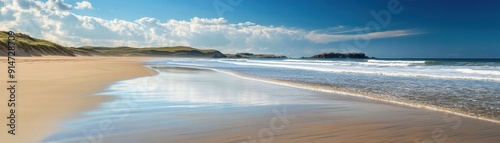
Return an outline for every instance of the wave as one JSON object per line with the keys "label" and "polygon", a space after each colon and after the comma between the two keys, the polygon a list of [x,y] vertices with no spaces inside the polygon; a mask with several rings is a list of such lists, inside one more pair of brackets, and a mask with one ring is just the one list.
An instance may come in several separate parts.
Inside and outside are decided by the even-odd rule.
{"label": "wave", "polygon": [[[498,122],[500,118],[496,116],[499,110],[497,102],[490,102],[496,100],[500,91],[495,88],[500,79],[498,67],[473,67],[441,65],[427,66],[388,67],[372,66],[368,64],[410,64],[414,63],[421,64],[428,61],[397,61],[373,60],[369,62],[365,60],[328,60],[316,62],[315,60],[270,60],[248,59],[244,61],[226,60],[217,60],[199,61],[208,66],[202,67],[195,67],[210,69],[217,71],[221,71],[249,79],[257,80],[301,88],[359,96],[378,100],[448,112],[474,118]],[[446,88],[442,89],[434,84],[446,83],[451,82]],[[469,100],[478,100],[483,104],[477,107],[468,104],[479,102]],[[374,79],[364,80],[350,84],[350,81],[354,80],[365,79],[366,76]],[[477,99],[475,95],[482,96],[489,99],[481,100]],[[291,75],[287,76],[280,75],[282,70]],[[407,82],[413,83],[406,85],[400,85]],[[337,80],[330,82],[336,78],[329,78],[334,77],[338,78]],[[482,110],[482,106],[489,110]],[[253,70],[244,70],[251,67]],[[411,78],[398,78],[400,77],[413,77]],[[323,72],[316,76],[317,72]],[[373,85],[371,81],[378,83]],[[489,81],[487,82],[475,82],[477,81]],[[271,71],[269,73],[265,72],[267,70]],[[456,101],[460,101],[459,103],[455,104]],[[392,89],[395,87],[399,89]]]}
{"label": "wave", "polygon": [[375,66],[406,66],[421,65],[426,64],[426,61],[410,61],[390,60],[375,60],[371,59],[366,61],[345,61],[347,60],[339,61],[317,60],[293,60],[289,59],[287,60],[283,60],[284,62],[289,63],[303,63],[316,64],[320,63],[322,64],[341,65],[356,65]]}
{"label": "wave", "polygon": [[391,66],[389,67],[398,66],[409,66],[416,65],[422,63],[419,61],[391,61],[371,60],[366,61],[368,62],[362,61],[335,61],[315,60],[283,60],[282,62],[270,61],[249,60],[248,62],[269,63],[291,64],[304,65],[330,65],[328,66],[337,65],[350,65],[357,66],[355,65],[366,66],[384,67]]}
{"label": "wave", "polygon": [[253,60],[249,60],[245,62],[252,63],[256,63],[271,64],[275,64],[292,65],[310,65],[325,66],[342,65],[353,65],[354,62],[348,62],[332,61],[324,62],[326,61],[318,62],[312,62],[308,61],[298,62],[282,61],[271,61]]}
{"label": "wave", "polygon": [[423,65],[427,63],[427,61],[411,61],[393,60],[375,60],[371,59],[366,61],[368,62],[366,63],[371,63],[372,65],[387,66],[406,66],[419,65]]}
{"label": "wave", "polygon": [[347,62],[345,61],[337,61],[321,60],[304,60],[290,59],[286,59],[282,61],[293,62],[305,62],[320,63],[332,63],[343,62]]}
{"label": "wave", "polygon": [[[359,74],[366,74],[383,76],[404,77],[415,77],[462,80],[470,80],[491,81],[500,82],[500,70],[496,67],[476,67],[473,69],[469,69],[472,67],[462,66],[449,66],[445,65],[423,66],[414,66],[412,65],[426,63],[430,61],[403,61],[379,60],[355,61],[307,60],[297,60],[293,59],[279,60],[263,60],[241,59],[219,59],[217,60],[202,60],[198,62],[194,62],[188,60],[183,62],[175,61],[168,64],[204,67],[208,66],[209,67],[213,66],[214,62],[222,64],[224,63],[232,65],[245,66],[254,66],[295,69],[325,72],[336,73]],[[228,65],[224,65],[225,68]]]}
{"label": "wave", "polygon": [[478,74],[489,75],[500,75],[500,71],[483,70],[468,69],[457,69],[457,71],[464,73]]}
{"label": "wave", "polygon": [[179,65],[194,66],[204,67],[206,65],[199,64],[185,63],[181,63],[167,62],[169,64]]}
{"label": "wave", "polygon": [[422,64],[427,62],[425,61],[409,61],[393,60],[377,60],[369,59],[371,60],[367,60],[367,62],[378,63],[403,63],[418,64]]}
{"label": "wave", "polygon": [[225,73],[236,77],[263,82],[275,84],[297,88],[312,90],[323,92],[333,93],[337,94],[346,95],[364,98],[396,104],[402,105],[419,108],[424,108],[430,110],[438,111],[470,118],[486,121],[494,123],[500,123],[500,119],[486,117],[480,114],[471,114],[466,111],[463,111],[429,104],[425,104],[403,100],[399,100],[395,98],[380,97],[367,94],[359,93],[361,92],[348,91],[331,87],[330,86],[326,86],[319,84],[298,82],[282,80],[276,80],[243,75],[229,71],[209,68],[210,69],[219,72]]}
{"label": "wave", "polygon": [[385,67],[387,66],[394,67],[394,66],[403,67],[415,65],[416,64],[410,63],[389,63],[391,62],[383,63],[377,63],[371,62],[367,62],[365,63],[359,63],[362,65],[374,66]]}
{"label": "wave", "polygon": [[[376,75],[388,76],[405,77],[421,77],[434,78],[447,79],[470,80],[496,81],[500,83],[500,78],[494,77],[485,77],[480,75],[476,76],[470,75],[458,75],[438,74],[434,74],[422,72],[420,73],[416,72],[417,69],[411,69],[399,70],[395,69],[391,71],[385,69],[375,68],[371,68],[361,67],[365,69],[360,70],[359,68],[351,68],[351,69],[332,67],[326,67],[306,65],[291,65],[287,64],[265,63],[241,62],[219,61],[221,62],[238,65],[255,66],[274,67],[287,68],[307,70],[318,71],[322,72],[345,73],[367,74]],[[431,69],[423,69],[425,70],[433,70]]]}

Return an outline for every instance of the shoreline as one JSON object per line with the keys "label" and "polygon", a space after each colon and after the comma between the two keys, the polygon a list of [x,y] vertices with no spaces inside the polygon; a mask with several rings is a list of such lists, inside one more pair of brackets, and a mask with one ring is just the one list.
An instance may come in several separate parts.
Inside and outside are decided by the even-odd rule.
{"label": "shoreline", "polygon": [[467,114],[462,111],[455,111],[448,109],[444,108],[440,108],[436,106],[420,104],[405,102],[404,101],[390,100],[363,94],[359,93],[353,93],[342,91],[338,91],[334,89],[328,89],[325,87],[318,85],[301,83],[288,81],[263,79],[254,77],[249,77],[229,72],[219,70],[215,69],[210,69],[212,70],[224,73],[240,78],[251,80],[286,86],[302,89],[322,92],[329,93],[345,95],[356,97],[363,98],[376,101],[380,101],[391,104],[398,105],[420,109],[425,109],[430,111],[434,111],[456,115],[467,118],[493,123],[500,124],[500,120],[496,120],[494,119],[481,116],[475,116]]}
{"label": "shoreline", "polygon": [[[49,135],[66,131],[63,124],[69,121],[84,119],[95,115],[83,115],[87,111],[95,111],[101,104],[122,100],[120,96],[94,96],[107,91],[110,86],[118,82],[129,81],[135,83],[142,78],[155,79],[151,75],[162,74],[163,78],[172,80],[159,85],[167,89],[189,88],[184,90],[172,90],[178,92],[164,92],[182,96],[187,89],[192,95],[188,97],[175,97],[173,103],[185,98],[200,102],[212,101],[234,103],[232,100],[244,103],[250,101],[258,106],[241,109],[229,107],[223,112],[206,104],[211,114],[219,116],[206,116],[205,107],[198,109],[194,106],[187,110],[181,107],[179,111],[158,117],[139,119],[133,113],[129,116],[136,121],[148,121],[141,124],[146,129],[132,134],[119,132],[107,134],[104,142],[121,142],[142,139],[154,141],[195,142],[242,142],[261,141],[260,133],[264,129],[272,129],[270,122],[276,117],[274,109],[281,113],[288,113],[295,117],[290,119],[290,124],[277,123],[276,125],[287,125],[278,131],[272,130],[267,138],[274,142],[331,142],[332,140],[342,142],[439,142],[443,140],[449,142],[459,142],[476,141],[491,142],[500,138],[497,128],[500,124],[463,116],[452,113],[380,100],[362,96],[314,89],[291,83],[282,83],[242,76],[228,72],[213,69],[209,71],[199,70],[204,68],[193,67],[162,69],[168,70],[167,74],[156,68],[149,68],[143,61],[154,59],[153,57],[25,57],[19,59],[19,96],[18,135],[8,137],[6,133],[0,134],[3,140],[19,142],[40,142]],[[148,125],[156,123],[173,123],[177,120],[167,120],[175,117],[195,121],[169,125]],[[219,81],[211,89],[208,84],[201,84],[199,80]],[[222,92],[218,91],[223,88],[222,84],[241,88],[228,88]],[[123,128],[129,125],[116,121],[116,127]],[[209,91],[214,93],[205,95],[194,91]],[[182,133],[171,133],[172,129],[183,129]],[[221,123],[219,119],[228,117],[232,119]],[[259,96],[252,100],[246,94]],[[262,101],[258,97],[269,94]],[[178,83],[178,85],[170,85],[165,83]],[[131,92],[126,87],[124,93]],[[175,78],[184,82],[175,82]],[[100,108],[97,112],[105,113]],[[137,86],[133,83],[129,88]],[[0,112],[8,112],[1,108]],[[3,58],[1,64],[6,64]],[[233,92],[239,94],[227,94]],[[75,131],[81,134],[81,130]],[[0,129],[6,130],[5,126]]]}
{"label": "shoreline", "polygon": [[315,84],[311,84],[295,82],[291,81],[277,80],[267,79],[242,75],[235,73],[227,71],[210,68],[197,67],[181,66],[177,66],[179,67],[194,68],[211,70],[219,72],[233,76],[239,78],[256,81],[279,85],[308,90],[321,92],[330,93],[362,98],[377,101],[379,101],[395,105],[399,105],[407,107],[418,109],[424,109],[430,111],[435,111],[444,113],[451,114],[467,118],[491,123],[500,124],[500,120],[492,119],[494,118],[489,118],[482,116],[478,116],[470,115],[462,111],[456,110],[454,111],[450,109],[445,108],[441,108],[437,106],[413,103],[402,101],[385,99],[373,96],[363,94],[359,93],[346,92],[328,88],[328,87]]}
{"label": "shoreline", "polygon": [[[205,70],[201,68],[177,67],[155,67],[160,75],[152,77],[145,77],[122,81],[113,85],[122,89],[108,94],[118,97],[113,101],[108,101],[108,105],[115,103],[140,100],[138,108],[133,108],[127,118],[121,121],[113,121],[114,131],[105,135],[103,142],[215,142],[274,142],[278,143],[295,142],[445,142],[494,142],[500,139],[498,124],[459,116],[446,113],[346,95],[316,91],[247,79],[212,70]],[[97,125],[96,119],[113,118],[121,114],[109,114],[116,110],[127,109],[127,107],[118,108],[104,107],[94,112],[93,116],[78,120],[78,124],[72,124],[64,131],[50,137],[47,141],[77,141],[86,137],[78,134],[81,129],[85,129],[90,125]],[[142,87],[136,87],[136,83],[156,79],[162,79],[157,81],[162,88],[147,91],[152,94],[137,99],[119,96],[128,93],[135,93]],[[138,123],[132,127],[130,123]]]}
{"label": "shoreline", "polygon": [[[7,134],[7,126],[1,126],[0,129],[6,133],[0,133],[2,140],[14,142],[40,142],[43,138],[60,129],[61,124],[65,121],[81,117],[83,112],[96,108],[102,103],[110,99],[110,97],[100,96],[92,96],[103,91],[111,84],[118,81],[157,74],[156,72],[143,66],[143,61],[150,59],[154,59],[154,57],[75,57],[53,56],[47,56],[45,57],[17,57],[16,72],[19,83],[17,99],[16,114],[16,135]],[[6,68],[6,58],[2,58],[0,62]],[[0,113],[7,113],[6,108],[0,108]],[[5,81],[8,77],[2,76],[1,80]],[[8,120],[1,120],[1,123],[6,123]],[[1,98],[7,100],[6,95]]]}
{"label": "shoreline", "polygon": [[[456,112],[431,106],[413,104],[397,101],[387,100],[369,96],[333,90],[329,90],[322,88],[318,85],[314,86],[304,85],[300,83],[296,83],[276,80],[268,80],[254,77],[250,77],[226,71],[210,68],[183,66],[173,66],[180,67],[211,70],[241,79],[294,88],[296,89],[329,94],[333,94],[322,98],[335,100],[339,99],[357,104],[361,106],[374,106],[390,110],[399,111],[395,114],[404,114],[410,116],[415,116],[410,113],[415,113],[432,120],[428,121],[418,118],[415,120],[421,120],[419,126],[426,126],[423,128],[430,128],[425,133],[419,132],[414,132],[402,131],[411,134],[420,134],[412,137],[414,142],[449,142],[450,139],[453,142],[461,141],[459,137],[448,138],[448,135],[457,136],[474,130],[466,130],[469,129],[474,129],[483,128],[475,131],[488,133],[488,127],[500,125],[500,121],[483,117],[468,115],[460,112]],[[366,129],[371,130],[372,126],[381,124],[374,132],[382,135],[387,133],[377,133],[380,132],[389,132],[389,134],[398,134],[397,130],[384,130],[387,128],[394,128],[389,118],[399,118],[395,116],[383,117],[381,121],[372,120],[352,121],[345,121],[339,124],[324,124],[322,119],[319,123],[311,122],[304,122],[304,120],[317,120],[318,117],[308,113],[293,113],[294,116],[308,116],[308,119],[299,119],[301,123],[297,125],[291,125],[291,130],[276,136],[280,140],[275,140],[273,135],[271,142],[285,143],[294,140],[301,142],[317,141],[322,142],[331,142],[327,139],[330,134],[336,134],[343,131],[338,131],[324,126],[332,126],[336,128],[343,128],[349,132],[348,134],[342,133],[343,135],[331,139],[336,140],[343,140],[343,142],[370,142],[375,140],[369,139],[357,139],[349,138],[351,134],[363,134]],[[207,141],[210,142],[235,142],[228,137],[221,136],[221,133],[214,132],[210,134],[217,136],[219,139]],[[387,138],[378,141],[394,140],[395,142],[406,141],[411,138],[403,139],[395,136],[394,138]],[[406,121],[398,121],[398,123],[408,123],[398,125],[412,128],[411,126],[416,124]],[[257,137],[253,137],[255,138],[239,140],[239,142],[263,141]],[[231,133],[232,138],[242,137],[236,133]],[[299,132],[304,133],[301,135],[293,135],[293,132]],[[494,138],[499,138],[495,133],[489,133]],[[322,139],[318,139],[313,136],[327,136]],[[310,132],[324,132],[324,134],[312,133]],[[493,140],[485,139],[480,139],[488,142]],[[473,141],[475,139],[465,138],[464,139]],[[458,131],[458,129],[464,129],[467,131]],[[382,136],[376,137],[373,138],[386,138]],[[347,96],[345,97],[333,97],[335,96]],[[448,129],[441,126],[449,126]],[[348,131],[353,129],[359,131]],[[360,117],[367,117],[364,114]],[[440,123],[444,125],[434,125]],[[388,115],[393,113],[384,113]],[[369,122],[378,122],[373,124]],[[405,135],[399,133],[399,136]],[[312,136],[302,135],[307,134]]]}

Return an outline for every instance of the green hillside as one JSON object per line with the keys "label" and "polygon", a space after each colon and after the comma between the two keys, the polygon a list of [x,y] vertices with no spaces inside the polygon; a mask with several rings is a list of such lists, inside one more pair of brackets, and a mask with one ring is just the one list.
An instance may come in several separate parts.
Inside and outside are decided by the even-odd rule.
{"label": "green hillside", "polygon": [[[16,56],[154,56],[177,57],[210,57],[224,55],[216,50],[202,50],[190,47],[183,46],[167,47],[150,47],[144,48],[122,47],[97,47],[87,46],[78,48],[62,46],[53,42],[41,39],[34,38],[26,34],[18,33],[15,34],[18,47],[16,50]],[[8,32],[4,31],[0,31],[0,56],[6,56],[7,50]]]}

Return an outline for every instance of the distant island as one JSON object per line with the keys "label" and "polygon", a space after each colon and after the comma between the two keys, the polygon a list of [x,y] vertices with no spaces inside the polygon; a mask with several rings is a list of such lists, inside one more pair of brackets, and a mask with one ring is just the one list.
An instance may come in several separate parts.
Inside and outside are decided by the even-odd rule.
{"label": "distant island", "polygon": [[367,56],[363,53],[337,53],[332,52],[328,53],[324,53],[316,55],[309,57],[301,57],[304,58],[354,58],[361,59],[376,58],[374,57],[369,57]]}

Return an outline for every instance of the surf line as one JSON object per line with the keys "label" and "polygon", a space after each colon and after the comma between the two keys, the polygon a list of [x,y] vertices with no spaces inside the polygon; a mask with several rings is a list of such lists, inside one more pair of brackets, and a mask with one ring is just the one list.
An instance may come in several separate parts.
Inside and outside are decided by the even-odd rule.
{"label": "surf line", "polygon": [[7,126],[9,127],[7,133],[13,135],[17,134],[16,133],[16,116],[18,112],[16,114],[16,94],[17,96],[16,90],[17,80],[15,74],[16,69],[15,68],[16,63],[15,56],[15,51],[18,47],[17,48],[16,42],[15,33],[9,30],[8,35],[8,40],[7,61],[8,66],[7,70],[8,74],[7,85],[7,89],[9,97],[8,100],[7,104],[9,111],[8,110],[9,113],[7,117]]}

